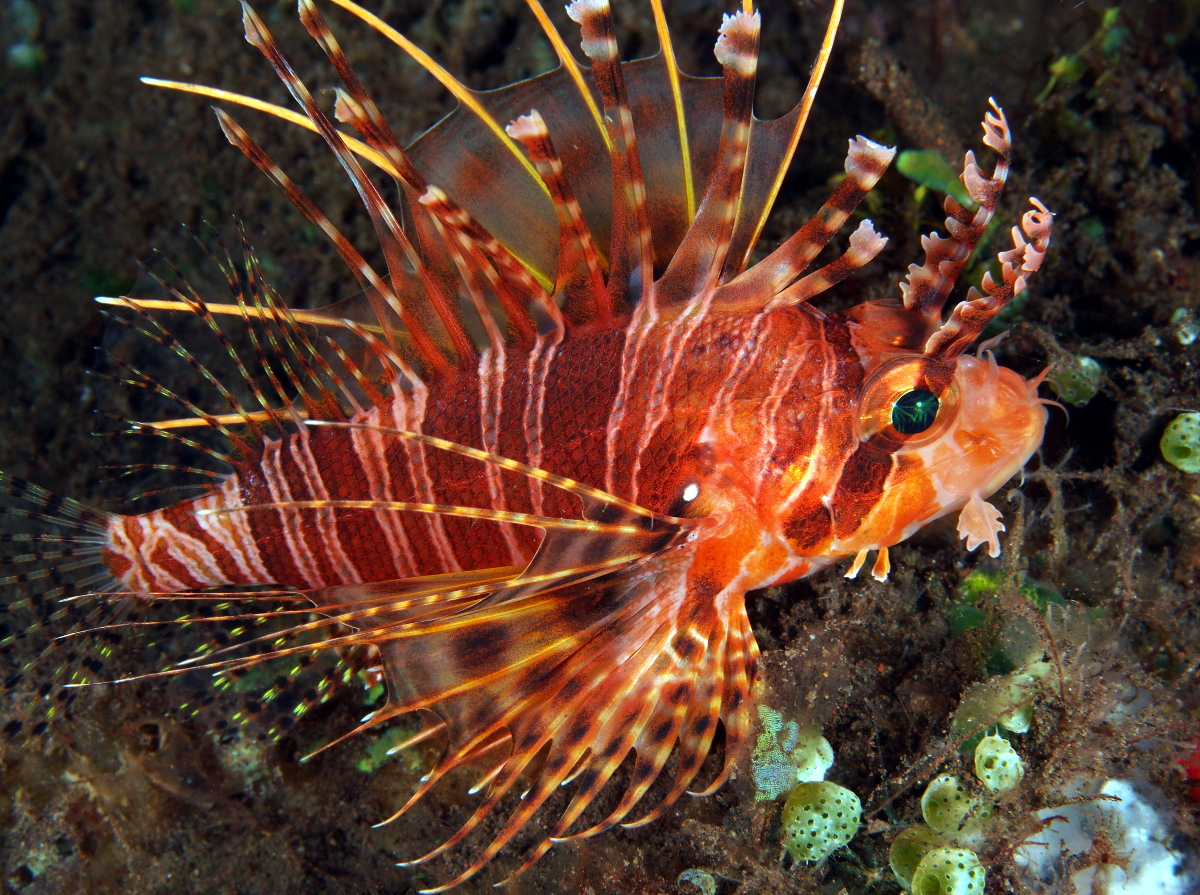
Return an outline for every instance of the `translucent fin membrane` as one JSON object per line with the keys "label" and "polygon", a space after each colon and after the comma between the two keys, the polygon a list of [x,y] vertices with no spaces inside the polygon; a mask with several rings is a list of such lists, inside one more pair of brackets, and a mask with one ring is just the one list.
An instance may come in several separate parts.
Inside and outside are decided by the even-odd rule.
{"label": "translucent fin membrane", "polygon": [[48,491],[15,476],[0,472],[0,662],[0,684],[18,708],[13,716],[0,719],[0,732],[9,738],[25,734],[40,735],[51,718],[65,711],[72,693],[63,685],[91,680],[104,673],[105,644],[91,643],[78,650],[55,650],[53,636],[108,617],[96,607],[71,601],[77,595],[110,589],[116,585],[103,562],[108,515]]}
{"label": "translucent fin membrane", "polygon": [[[469,90],[387,22],[350,0],[335,1],[410,56],[447,88],[462,106],[407,150],[401,148],[316,7],[305,0],[299,5],[305,25],[329,57],[347,87],[338,92],[337,114],[365,138],[358,141],[335,130],[293,73],[259,19],[246,8],[247,34],[271,61],[305,111],[303,115],[251,98],[197,85],[150,80],[155,84],[226,100],[277,116],[321,133],[353,178],[374,221],[387,257],[391,286],[385,285],[227,114],[221,122],[232,140],[287,191],[303,212],[329,235],[374,302],[377,317],[399,316],[423,361],[415,365],[435,372],[470,355],[461,308],[503,305],[510,337],[528,338],[531,329],[519,322],[532,304],[553,315],[546,291],[551,287],[572,309],[567,318],[578,325],[602,321],[610,311],[625,312],[672,263],[677,271],[665,285],[666,301],[685,301],[697,290],[729,281],[741,273],[793,153],[828,58],[842,3],[836,3],[807,91],[795,111],[775,122],[759,122],[751,116],[758,19],[749,8],[728,19],[716,52],[726,71],[722,79],[694,79],[678,71],[661,3],[652,4],[661,47],[656,59],[621,63],[607,3],[573,3],[571,15],[580,21],[591,71],[581,70],[536,0],[528,2],[561,61],[560,70],[486,94]],[[414,226],[422,238],[407,242],[384,203],[352,159],[358,154],[395,176],[418,209]],[[539,170],[551,156],[528,157],[502,124],[536,111],[544,125],[558,175]],[[564,297],[563,273],[578,266],[580,223],[585,227],[609,297],[600,300],[592,266],[585,287],[575,284],[576,301]],[[572,196],[579,211],[564,234],[563,197]],[[687,237],[687,260],[675,257]]]}

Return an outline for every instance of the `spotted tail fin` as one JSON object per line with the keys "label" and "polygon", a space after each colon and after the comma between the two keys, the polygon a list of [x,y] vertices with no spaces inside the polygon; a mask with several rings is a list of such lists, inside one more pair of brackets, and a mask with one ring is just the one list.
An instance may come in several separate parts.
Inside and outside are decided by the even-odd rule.
{"label": "spotted tail fin", "polygon": [[[48,491],[13,475],[0,473],[0,658],[3,663],[3,690],[15,694],[10,699],[19,706],[14,717],[0,719],[0,730],[10,738],[22,733],[41,734],[50,718],[64,710],[72,694],[63,685],[89,681],[104,670],[95,651],[55,650],[53,635],[97,623],[112,613],[73,599],[81,595],[114,589],[117,583],[103,561],[109,515]],[[113,606],[111,611],[122,612],[125,606]]]}

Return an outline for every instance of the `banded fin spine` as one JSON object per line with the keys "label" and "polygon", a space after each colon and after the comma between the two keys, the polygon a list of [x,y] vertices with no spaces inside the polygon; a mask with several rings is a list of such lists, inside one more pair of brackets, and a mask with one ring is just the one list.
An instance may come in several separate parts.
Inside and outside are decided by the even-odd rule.
{"label": "banded fin spine", "polygon": [[619,307],[632,303],[641,307],[654,306],[654,251],[646,198],[646,189],[629,98],[624,79],[609,0],[574,0],[566,9],[570,18],[581,26],[583,53],[593,62],[591,73],[599,89],[607,123],[612,167],[612,234],[609,247],[610,267],[607,288],[613,305]]}
{"label": "banded fin spine", "polygon": [[563,165],[555,150],[546,124],[536,109],[520,117],[508,126],[507,133],[524,145],[552,196],[559,219],[560,232],[557,276],[554,289],[555,295],[564,297],[564,313],[573,323],[591,322],[598,325],[607,325],[612,323],[612,306],[605,285],[598,252],[569,181],[563,175]]}
{"label": "banded fin spine", "polygon": [[[243,1],[243,21],[247,40],[263,53],[296,101],[302,106],[353,183],[372,222],[393,282],[401,283],[410,280],[409,267],[419,283],[423,295],[439,312],[439,316],[452,317],[451,302],[401,227],[392,210],[346,145],[341,134],[328,119],[282,54],[266,26],[249,5]],[[424,359],[436,370],[446,371],[450,362],[432,348],[427,348]],[[399,317],[403,315],[404,307],[399,297],[390,288],[383,297]],[[418,325],[409,325],[409,332],[417,343],[428,342],[431,337]]]}
{"label": "banded fin spine", "polygon": [[[858,205],[883,175],[895,155],[895,150],[860,136],[850,141],[844,168],[846,176],[818,211],[777,249],[761,262],[733,279],[718,290],[716,300],[726,306],[752,310],[766,302],[774,302],[796,281],[849,218]],[[819,290],[805,287],[803,300],[813,297]],[[780,303],[795,303],[790,299],[780,299]],[[858,232],[866,234],[861,225]],[[871,255],[860,262],[865,264]]]}
{"label": "banded fin spine", "polygon": [[740,12],[725,16],[714,53],[723,70],[723,99],[722,124],[716,163],[700,205],[683,240],[658,285],[664,303],[685,302],[695,296],[711,294],[725,267],[737,217],[751,131],[760,21],[758,13]]}
{"label": "banded fin spine", "polygon": [[[485,278],[504,305],[511,322],[521,331],[529,330],[534,323],[511,292],[527,296],[552,318],[558,312],[538,282],[505,247],[481,226],[470,214],[422,176],[402,147],[363,85],[324,19],[311,0],[300,0],[299,7],[302,21],[309,33],[320,45],[343,80],[346,90],[339,90],[336,112],[340,120],[347,121],[376,149],[386,155],[396,166],[401,181],[452,235],[445,241],[447,249],[454,253],[456,242],[461,245],[474,266],[474,275]],[[426,202],[424,198],[436,189],[436,202]]]}
{"label": "banded fin spine", "polygon": [[990,271],[985,272],[981,285],[982,291],[972,286],[965,299],[956,306],[950,316],[926,343],[925,353],[947,359],[954,359],[963,354],[1005,305],[1026,289],[1028,278],[1039,269],[1048,249],[1054,216],[1037,198],[1031,198],[1032,209],[1022,216],[1020,227],[1012,227],[1013,248],[998,254],[1002,271],[1002,283],[995,283]]}
{"label": "banded fin spine", "polygon": [[[983,175],[972,152],[967,152],[960,178],[979,209],[972,214],[950,195],[945,198],[947,238],[935,233],[921,239],[927,253],[923,267],[911,266],[901,289],[904,306],[939,321],[944,302],[992,219],[1010,169],[1011,153],[1011,133],[1005,115],[993,98],[989,100],[990,108],[983,120],[984,141],[998,156],[992,176]],[[989,271],[984,273],[980,290],[972,286],[967,295],[928,338],[923,353],[952,362],[964,352],[1009,301],[1026,289],[1028,277],[1039,269],[1049,245],[1054,215],[1036,198],[1029,199],[1033,208],[1023,215],[1019,226],[1011,229],[1013,248],[999,253],[1002,282],[997,284]]]}

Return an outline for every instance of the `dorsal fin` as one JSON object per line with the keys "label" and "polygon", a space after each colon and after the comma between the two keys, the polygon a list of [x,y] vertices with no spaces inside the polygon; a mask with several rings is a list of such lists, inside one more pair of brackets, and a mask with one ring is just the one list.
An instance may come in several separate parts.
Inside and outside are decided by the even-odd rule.
{"label": "dorsal fin", "polygon": [[507,129],[509,134],[522,142],[551,193],[559,220],[560,231],[555,296],[563,302],[565,315],[574,323],[592,322],[602,326],[612,321],[612,303],[606,289],[597,249],[572,188],[563,171],[563,166],[544,121],[536,109],[518,118]]}
{"label": "dorsal fin", "polygon": [[[326,53],[345,84],[345,91],[339,91],[336,113],[340,120],[350,122],[373,147],[384,154],[397,168],[400,180],[420,206],[436,218],[441,240],[426,242],[425,256],[443,249],[451,254],[469,291],[473,281],[483,280],[500,301],[519,340],[530,341],[537,322],[530,314],[525,301],[539,305],[543,313],[553,318],[557,310],[537,281],[502,244],[489,233],[464,209],[418,171],[379,111],[323,18],[311,0],[300,0],[300,14],[305,27]],[[478,311],[480,301],[473,294],[472,299]],[[479,312],[486,325],[488,315]],[[410,206],[418,214],[418,207]]]}
{"label": "dorsal fin", "polygon": [[[468,356],[466,333],[481,333],[494,345],[498,329],[506,338],[529,339],[557,314],[543,287],[571,279],[563,272],[584,270],[595,281],[588,252],[580,248],[578,220],[586,226],[614,310],[625,309],[631,287],[635,301],[652,294],[654,273],[675,268],[663,282],[670,303],[741,273],[804,125],[828,56],[843,0],[836,0],[813,74],[800,105],[781,119],[762,123],[751,115],[757,20],[748,7],[727,20],[717,51],[726,71],[723,79],[693,79],[678,71],[660,2],[652,4],[661,52],[651,59],[621,63],[607,0],[578,0],[569,11],[582,25],[584,50],[593,63],[589,74],[576,64],[537,0],[526,0],[560,58],[559,70],[494,92],[472,92],[389,24],[351,0],[334,1],[407,53],[452,93],[461,106],[406,150],[402,149],[311,0],[302,0],[301,18],[342,77],[337,114],[363,134],[365,143],[341,135],[320,112],[253,13],[246,11],[248,37],[265,53],[307,114],[301,117],[268,103],[193,85],[153,82],[237,102],[302,124],[321,134],[349,173],[374,220],[393,281],[407,284],[394,298],[372,281],[377,301],[401,316],[428,369],[442,367],[429,359],[435,345],[453,363]],[[500,123],[537,110],[554,145],[542,157],[560,163],[559,198],[573,194],[579,209],[569,240],[550,186]],[[352,157],[356,154],[374,161],[403,183],[418,235],[418,248],[412,245]],[[792,301],[852,269],[869,255],[862,239],[854,254],[791,294]],[[339,250],[359,276],[362,266],[340,241]],[[707,200],[696,207],[696,183],[705,183]],[[461,315],[464,303],[482,323],[477,327]],[[331,229],[301,201],[301,208],[328,233]],[[568,316],[574,323],[586,322],[577,304]],[[591,302],[590,309],[605,319],[608,308]],[[251,155],[252,143],[239,135],[238,144]],[[504,308],[494,327],[488,311]],[[734,302],[742,289],[722,296]],[[805,255],[814,236],[805,233]],[[788,285],[776,282],[772,297]],[[596,93],[607,117],[600,117]]]}
{"label": "dorsal fin", "polygon": [[609,243],[610,266],[607,287],[613,305],[653,303],[654,275],[654,251],[643,172],[629,96],[622,69],[609,0],[574,0],[568,7],[568,15],[581,26],[583,52],[592,62],[592,76],[600,92],[609,136],[612,171],[612,231]]}
{"label": "dorsal fin", "polygon": [[716,163],[700,206],[659,285],[660,302],[666,304],[686,302],[694,296],[711,293],[724,267],[736,222],[751,129],[760,19],[757,13],[741,12],[725,16],[714,53],[724,69],[723,116]]}

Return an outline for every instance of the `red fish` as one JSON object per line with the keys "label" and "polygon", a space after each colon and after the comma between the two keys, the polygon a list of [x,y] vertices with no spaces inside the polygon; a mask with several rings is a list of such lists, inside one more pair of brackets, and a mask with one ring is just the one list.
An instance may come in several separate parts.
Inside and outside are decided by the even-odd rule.
{"label": "red fish", "polygon": [[[864,219],[835,261],[806,272],[886,169],[895,151],[860,137],[850,141],[844,180],[813,218],[757,265],[748,262],[799,138],[837,25],[838,5],[805,101],[781,120],[757,121],[752,112],[760,17],[748,7],[726,17],[715,47],[723,78],[694,79],[677,70],[659,3],[653,3],[663,49],[654,59],[621,63],[607,0],[577,0],[569,6],[591,68],[580,67],[535,0],[528,0],[562,59],[557,71],[489,94],[469,92],[389,26],[350,0],[333,0],[412,55],[454,91],[462,107],[406,151],[394,137],[312,0],[300,0],[300,16],[341,77],[335,116],[360,136],[338,129],[295,75],[258,16],[245,7],[245,33],[280,75],[304,114],[204,87],[157,82],[281,115],[318,132],[342,164],[376,227],[387,269],[376,272],[229,114],[217,111],[223,132],[328,236],[362,287],[362,297],[318,312],[289,312],[252,259],[226,269],[234,301],[214,305],[181,287],[169,300],[109,299],[137,314],[140,328],[186,359],[194,360],[149,311],[195,313],[216,333],[229,315],[250,331],[258,365],[235,358],[253,402],[244,402],[195,363],[231,404],[223,415],[188,405],[190,418],[138,425],[182,438],[192,425],[224,433],[229,469],[205,495],[146,515],[104,515],[5,476],[14,509],[79,541],[56,556],[50,536],[32,535],[31,569],[8,582],[77,577],[75,589],[185,598],[199,590],[245,591],[245,618],[268,612],[253,588],[268,586],[300,596],[279,611],[316,614],[284,633],[306,642],[279,646],[277,633],[220,646],[188,666],[233,673],[274,657],[356,647],[376,657],[389,699],[358,731],[417,711],[445,751],[402,812],[463,763],[480,763],[482,801],[461,830],[421,862],[459,844],[527,772],[536,769],[526,795],[451,887],[478,872],[566,782],[575,781],[570,802],[523,868],[560,840],[653,820],[689,788],[723,727],[726,765],[705,793],[724,782],[750,731],[758,651],[743,604],[746,591],[796,579],[847,559],[853,577],[873,552],[872,575],[888,577],[888,549],[938,517],[955,512],[968,548],[999,554],[1000,513],[986,499],[1024,466],[1041,442],[1046,416],[1035,382],[966,350],[1037,269],[1047,249],[1052,215],[1035,199],[1000,258],[1002,272],[943,313],[950,292],[992,217],[1009,168],[1010,128],[994,103],[984,120],[984,143],[998,156],[990,175],[968,153],[961,177],[977,208],[946,199],[948,236],[930,235],[897,294],[831,315],[812,302],[875,256],[887,241]],[[615,809],[581,831],[575,823],[633,752],[629,781]],[[639,816],[632,814],[674,751],[680,760],[667,796]],[[361,166],[365,159],[395,179],[404,202],[389,205]]]}

